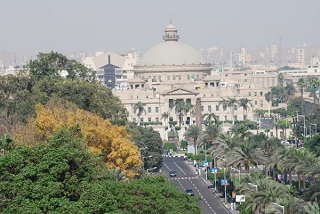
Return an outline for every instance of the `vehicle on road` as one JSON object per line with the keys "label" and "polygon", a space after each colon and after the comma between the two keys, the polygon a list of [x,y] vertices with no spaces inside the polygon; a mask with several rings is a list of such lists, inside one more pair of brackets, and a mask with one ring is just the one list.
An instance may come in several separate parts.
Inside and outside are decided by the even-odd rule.
{"label": "vehicle on road", "polygon": [[194,193],[192,189],[187,189],[185,190],[188,195],[193,196],[194,196]]}
{"label": "vehicle on road", "polygon": [[176,177],[177,175],[176,171],[173,170],[169,172],[169,176],[172,177]]}

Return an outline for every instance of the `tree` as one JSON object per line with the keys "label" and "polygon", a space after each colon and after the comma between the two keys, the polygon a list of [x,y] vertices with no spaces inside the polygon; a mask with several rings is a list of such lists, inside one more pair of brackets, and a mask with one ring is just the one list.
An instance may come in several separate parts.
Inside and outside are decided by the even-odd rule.
{"label": "tree", "polygon": [[175,110],[176,113],[179,120],[179,126],[183,125],[182,124],[184,115],[187,113],[190,108],[191,107],[187,104],[185,102],[183,99],[177,99],[174,104]]}
{"label": "tree", "polygon": [[234,115],[235,105],[238,101],[234,98],[228,98],[228,106],[232,115],[232,123],[233,125],[235,121],[234,120]]}
{"label": "tree", "polygon": [[201,131],[197,125],[191,125],[186,131],[184,135],[186,138],[191,140],[193,144],[194,148],[195,154],[197,154],[197,146],[199,142],[198,141],[198,140],[201,135]]}
{"label": "tree", "polygon": [[273,100],[273,95],[271,91],[267,92],[265,95],[265,99],[268,103],[268,110],[269,118],[271,116],[270,112],[272,100]]}
{"label": "tree", "polygon": [[248,108],[253,107],[253,104],[251,102],[252,100],[247,99],[249,98],[241,98],[240,100],[239,98],[238,104],[239,102],[239,107],[240,105],[243,109],[244,120],[247,120],[247,114]]}
{"label": "tree", "polygon": [[217,118],[217,116],[213,113],[207,113],[203,115],[203,117],[205,120],[205,124],[210,125],[212,125],[213,121],[216,125],[218,123]]}
{"label": "tree", "polygon": [[169,112],[165,112],[161,114],[161,119],[164,119],[165,125],[167,125],[167,121],[169,117],[170,113],[169,115]]}
{"label": "tree", "polygon": [[[228,107],[228,100],[224,98],[220,98],[223,100],[219,101],[219,106],[223,105],[222,106],[223,110],[225,114],[226,114],[226,111]],[[225,121],[227,119],[224,119],[224,123]],[[224,115],[226,116],[228,115]]]}
{"label": "tree", "polygon": [[29,62],[27,66],[30,74],[35,80],[39,80],[48,77],[51,79],[54,78],[60,78],[62,74],[65,70],[67,73],[65,78],[75,80],[95,81],[95,72],[91,69],[86,68],[85,66],[78,62],[74,60],[70,60],[62,54],[55,52],[51,51],[50,53],[39,53],[36,59]]}
{"label": "tree", "polygon": [[320,208],[318,204],[316,203],[312,203],[308,202],[306,206],[304,208],[307,214],[316,214],[320,213]]}
{"label": "tree", "polygon": [[101,159],[97,159],[90,155],[81,144],[81,139],[77,137],[80,134],[78,128],[75,126],[57,132],[50,140],[48,144],[41,144],[34,147],[19,146],[4,156],[0,157],[0,167],[3,173],[0,174],[0,184],[3,188],[0,191],[2,200],[0,208],[0,213],[39,213],[62,212],[62,209],[68,210],[72,206],[75,212],[79,211],[74,201],[78,201],[85,190],[84,186],[91,182],[101,179],[105,179],[103,165]]}
{"label": "tree", "polygon": [[300,95],[301,93],[300,97],[303,98],[303,95],[304,89],[307,85],[305,79],[303,78],[298,78],[300,79],[296,82],[298,83],[296,83],[300,90]]}
{"label": "tree", "polygon": [[317,92],[319,89],[320,83],[320,79],[319,81],[318,77],[313,77],[310,81],[309,80],[310,88],[311,91],[309,96],[312,97],[313,97],[313,106],[314,108],[317,98]]}
{"label": "tree", "polygon": [[147,114],[146,113],[145,107],[144,109],[145,104],[142,104],[140,100],[139,102],[135,103],[133,107],[134,112],[137,113],[139,124],[140,122],[140,118],[143,113]]}
{"label": "tree", "polygon": [[82,110],[68,102],[61,101],[57,101],[49,103],[45,106],[38,104],[36,107],[36,111],[37,115],[35,119],[30,120],[28,124],[17,128],[15,138],[19,144],[32,145],[38,144],[47,141],[54,133],[56,131],[65,127],[69,127],[78,124],[81,131],[83,142],[91,152],[103,156],[107,166],[111,169],[118,167],[123,171],[125,171],[127,177],[133,177],[139,174],[141,164],[140,153],[137,146],[132,142],[131,137],[127,132],[126,127],[120,126],[112,125],[109,120],[105,120],[94,114]]}
{"label": "tree", "polygon": [[286,138],[287,134],[286,136],[286,129],[288,129],[290,127],[291,123],[292,122],[285,119],[280,119],[277,123],[276,125],[281,129],[282,129],[282,130],[284,134],[284,138]]}
{"label": "tree", "polygon": [[287,83],[285,87],[285,92],[286,100],[287,100],[291,97],[295,95],[296,90],[293,83]]}
{"label": "tree", "polygon": [[278,76],[278,84],[281,86],[285,85],[284,84],[284,74],[283,73],[279,73]]}
{"label": "tree", "polygon": [[307,139],[305,143],[304,144],[304,148],[308,149],[309,151],[313,153],[318,157],[320,156],[320,134],[315,134],[317,135],[312,135],[314,136],[310,139]]}

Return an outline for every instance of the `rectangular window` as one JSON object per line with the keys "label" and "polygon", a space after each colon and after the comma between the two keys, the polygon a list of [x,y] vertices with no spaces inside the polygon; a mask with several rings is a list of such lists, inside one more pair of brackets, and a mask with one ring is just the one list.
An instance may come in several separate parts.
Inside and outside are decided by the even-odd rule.
{"label": "rectangular window", "polygon": [[217,105],[216,106],[216,111],[219,111],[219,107],[221,106]]}
{"label": "rectangular window", "polygon": [[156,122],[159,122],[159,118],[156,118]]}
{"label": "rectangular window", "polygon": [[219,121],[219,116],[216,116],[217,121]]}
{"label": "rectangular window", "polygon": [[148,107],[148,113],[151,113],[151,107]]}
{"label": "rectangular window", "polygon": [[208,111],[212,112],[211,111],[211,105],[208,106]]}
{"label": "rectangular window", "polygon": [[148,122],[151,122],[151,118],[148,118]]}
{"label": "rectangular window", "polygon": [[251,96],[251,92],[248,92],[248,96]]}
{"label": "rectangular window", "polygon": [[257,92],[254,92],[254,96],[257,96]]}
{"label": "rectangular window", "polygon": [[236,105],[235,104],[233,109],[236,110],[238,109],[238,106]]}
{"label": "rectangular window", "polygon": [[201,107],[201,111],[204,111],[204,107],[202,105]]}
{"label": "rectangular window", "polygon": [[159,107],[155,107],[155,112],[158,113],[159,111]]}
{"label": "rectangular window", "polygon": [[254,101],[255,105],[257,105],[257,100]]}
{"label": "rectangular window", "polygon": [[237,121],[238,121],[237,116],[234,116],[234,120]]}
{"label": "rectangular window", "polygon": [[140,118],[140,122],[143,122],[145,120],[142,118]]}
{"label": "rectangular window", "polygon": [[263,92],[260,92],[260,96],[263,96]]}

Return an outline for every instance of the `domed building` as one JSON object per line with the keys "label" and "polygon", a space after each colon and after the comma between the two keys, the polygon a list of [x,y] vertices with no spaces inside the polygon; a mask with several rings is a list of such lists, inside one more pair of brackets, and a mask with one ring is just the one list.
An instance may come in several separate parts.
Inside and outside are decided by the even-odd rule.
{"label": "domed building", "polygon": [[153,82],[158,81],[166,81],[174,79],[173,75],[178,76],[179,80],[188,79],[197,77],[210,74],[210,64],[207,64],[204,59],[199,52],[190,46],[179,42],[178,30],[171,22],[164,30],[165,34],[163,37],[164,42],[154,46],[145,53],[142,57],[138,66],[135,67],[134,72],[135,76],[142,79],[148,79],[150,76]]}
{"label": "domed building", "polygon": [[[199,52],[190,46],[179,42],[178,29],[171,23],[165,28],[163,38],[164,42],[158,44],[151,48],[143,55],[138,65],[133,68],[134,78],[128,79],[128,90],[114,90],[114,94],[118,96],[129,112],[129,120],[147,126],[153,126],[154,129],[160,132],[162,139],[169,140],[179,140],[183,139],[183,135],[190,124],[196,124],[201,127],[202,121],[201,115],[215,113],[217,120],[223,121],[223,126],[229,128],[226,124],[231,124],[238,120],[253,119],[253,111],[255,108],[266,109],[268,104],[264,97],[265,93],[270,90],[270,87],[277,84],[277,76],[269,74],[260,75],[251,71],[233,71],[211,72],[211,66],[204,59]],[[227,100],[231,98],[238,100],[246,97],[251,100],[253,107],[248,110],[244,111],[240,105],[236,103],[232,106],[224,109],[220,102],[223,98]],[[138,101],[142,103],[144,111],[140,112],[134,108]],[[197,108],[197,114],[194,112]],[[179,102],[180,107],[177,106]]]}

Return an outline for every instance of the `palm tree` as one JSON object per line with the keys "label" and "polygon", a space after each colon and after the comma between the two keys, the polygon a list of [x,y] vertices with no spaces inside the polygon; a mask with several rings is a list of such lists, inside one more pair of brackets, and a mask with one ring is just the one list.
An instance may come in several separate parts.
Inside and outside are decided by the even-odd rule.
{"label": "palm tree", "polygon": [[307,214],[319,214],[320,212],[320,208],[318,204],[317,203],[313,203],[307,202],[306,206],[304,207],[304,211],[305,210]]}
{"label": "palm tree", "polygon": [[249,98],[241,98],[240,100],[239,98],[238,104],[239,102],[239,107],[240,105],[243,109],[244,120],[247,120],[247,114],[248,108],[253,107],[253,104],[251,102],[252,100],[247,99]]}
{"label": "palm tree", "polygon": [[293,83],[287,83],[285,87],[285,91],[286,99],[287,100],[295,94],[296,90]]}
{"label": "palm tree", "polygon": [[205,120],[205,124],[210,125],[212,125],[213,121],[216,125],[218,123],[217,118],[217,117],[213,112],[211,113],[207,113],[203,115],[203,117]]}
{"label": "palm tree", "polygon": [[189,108],[188,103],[187,105],[183,99],[177,99],[174,104],[176,114],[177,114],[179,120],[179,124],[180,128],[183,120],[184,115],[185,115]]}
{"label": "palm tree", "polygon": [[167,125],[167,121],[169,117],[170,113],[169,115],[169,112],[165,112],[161,114],[161,119],[164,119],[165,125]]}
{"label": "palm tree", "polygon": [[271,108],[271,104],[273,99],[273,95],[271,91],[267,92],[265,95],[265,99],[268,103],[268,110],[269,118],[271,116],[270,112]]}
{"label": "palm tree", "polygon": [[[222,105],[223,110],[225,114],[225,116],[227,116],[226,113],[226,111],[228,107],[228,100],[224,98],[220,98],[223,100],[219,101],[219,106]],[[224,119],[224,123],[226,121],[225,117]]]}
{"label": "palm tree", "polygon": [[307,85],[305,79],[304,78],[300,78],[297,82],[296,85],[300,87],[301,98],[303,98],[303,95],[304,89],[306,86]]}
{"label": "palm tree", "polygon": [[261,164],[266,165],[267,161],[267,158],[265,157],[261,148],[256,148],[256,147],[252,142],[246,141],[244,142],[243,142],[231,152],[232,153],[228,155],[228,160],[227,162],[231,165],[243,165],[246,171],[248,175],[249,173],[250,167],[252,163]]}
{"label": "palm tree", "polygon": [[294,214],[298,213],[300,214],[304,213],[304,209],[303,204],[305,204],[305,203],[302,199],[294,197],[290,195],[286,196],[288,197],[282,197],[275,201],[277,202],[269,204],[266,208],[266,214],[270,214],[283,213],[282,207],[278,206],[280,205],[283,205],[286,214]]}
{"label": "palm tree", "polygon": [[146,105],[142,103],[141,102],[140,100],[139,102],[135,103],[133,107],[134,113],[137,113],[139,124],[140,122],[140,117],[144,112],[146,115],[146,111],[144,107]]}
{"label": "palm tree", "polygon": [[279,73],[278,76],[278,84],[281,86],[285,85],[284,84],[284,74],[283,73]]}
{"label": "palm tree", "polygon": [[205,143],[207,144],[207,148],[211,148],[220,138],[221,141],[220,137],[221,133],[221,129],[219,125],[216,125],[210,124],[206,126],[206,129],[204,133],[202,134],[201,139],[200,141]]}
{"label": "palm tree", "polygon": [[318,77],[313,77],[310,81],[309,83],[311,87],[311,91],[309,96],[312,97],[313,97],[313,108],[314,108],[317,97],[317,92],[319,88],[320,83],[320,79],[319,81]]}
{"label": "palm tree", "polygon": [[238,101],[234,98],[228,98],[228,106],[231,112],[232,116],[232,124],[236,123],[235,122],[234,119],[234,112],[235,108],[234,110],[235,105]]}
{"label": "palm tree", "polygon": [[184,135],[185,137],[193,142],[195,154],[197,154],[197,150],[198,140],[201,135],[201,131],[197,125],[191,125],[186,131]]}
{"label": "palm tree", "polygon": [[[246,201],[247,209],[251,209],[254,213],[265,213],[272,204],[276,202],[281,198],[290,196],[290,194],[287,187],[267,177],[268,178],[258,179],[254,182],[249,182],[247,183],[247,180],[243,181],[246,182],[246,183],[242,183],[237,189],[237,191],[241,193],[245,193],[248,199],[249,199],[247,203]],[[257,187],[257,191],[252,187],[251,183],[253,183],[258,186]],[[248,179],[249,181],[252,179]]]}
{"label": "palm tree", "polygon": [[255,117],[258,118],[263,118],[265,113],[263,109],[255,109],[254,112]]}

